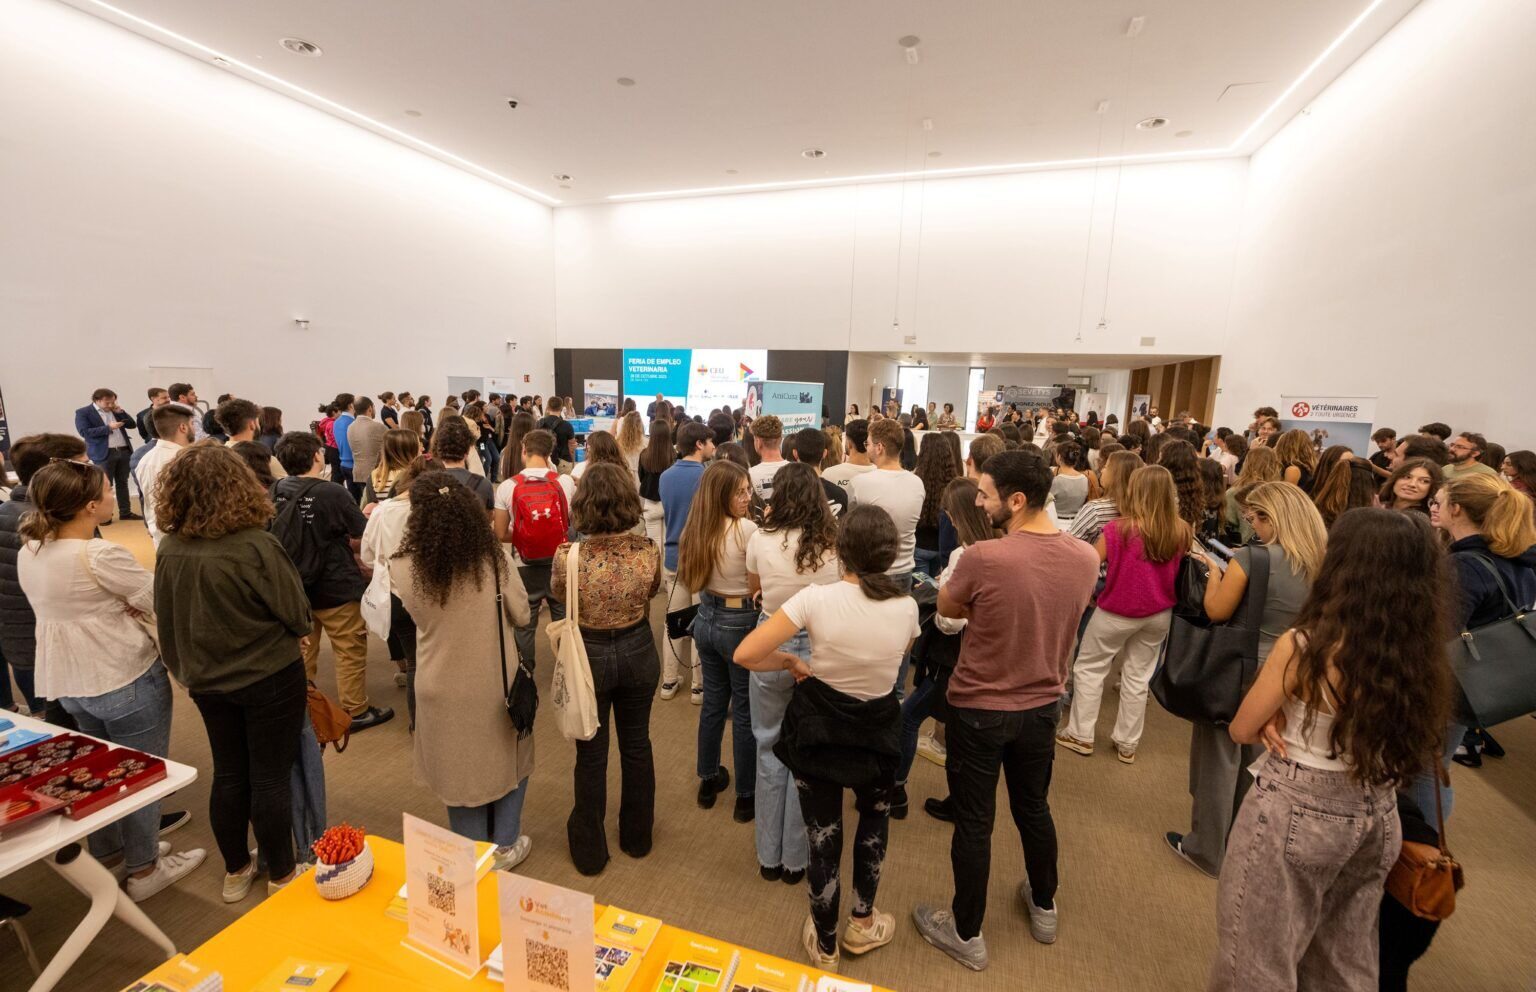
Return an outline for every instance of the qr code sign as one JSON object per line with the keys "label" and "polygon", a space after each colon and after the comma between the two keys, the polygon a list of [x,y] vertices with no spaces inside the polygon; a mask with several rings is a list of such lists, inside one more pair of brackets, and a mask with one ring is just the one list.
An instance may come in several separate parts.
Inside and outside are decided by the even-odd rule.
{"label": "qr code sign", "polygon": [[427,875],[428,904],[432,909],[440,911],[450,915],[456,915],[456,889],[450,882],[440,876]]}
{"label": "qr code sign", "polygon": [[525,938],[527,980],[561,991],[569,989],[569,955],[565,949],[551,946],[530,938]]}

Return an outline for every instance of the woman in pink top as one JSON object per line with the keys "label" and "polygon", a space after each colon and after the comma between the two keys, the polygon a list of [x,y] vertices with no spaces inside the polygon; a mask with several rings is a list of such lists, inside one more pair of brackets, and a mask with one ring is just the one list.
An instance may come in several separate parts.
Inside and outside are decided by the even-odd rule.
{"label": "woman in pink top", "polygon": [[1121,762],[1132,763],[1143,730],[1148,686],[1162,642],[1169,632],[1177,572],[1184,552],[1192,545],[1193,533],[1189,524],[1179,518],[1177,492],[1172,475],[1162,466],[1146,466],[1133,473],[1120,519],[1107,524],[1094,547],[1108,566],[1105,586],[1083,636],[1074,668],[1074,687],[1070,717],[1066,729],[1055,737],[1058,745],[1083,755],[1091,755],[1104,681],[1116,655],[1124,649],[1117,720],[1111,736]]}

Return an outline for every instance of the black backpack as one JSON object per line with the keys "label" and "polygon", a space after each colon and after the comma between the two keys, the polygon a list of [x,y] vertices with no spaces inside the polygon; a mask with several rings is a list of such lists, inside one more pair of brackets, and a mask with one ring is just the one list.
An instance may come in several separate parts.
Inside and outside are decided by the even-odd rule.
{"label": "black backpack", "polygon": [[316,486],[328,484],[325,479],[301,480],[304,484],[290,495],[279,495],[278,488],[282,480],[273,486],[272,492],[277,511],[268,529],[281,543],[295,567],[305,588],[309,589],[318,583],[323,574],[325,563],[321,542],[312,525],[313,512],[306,513],[309,507],[305,498]]}

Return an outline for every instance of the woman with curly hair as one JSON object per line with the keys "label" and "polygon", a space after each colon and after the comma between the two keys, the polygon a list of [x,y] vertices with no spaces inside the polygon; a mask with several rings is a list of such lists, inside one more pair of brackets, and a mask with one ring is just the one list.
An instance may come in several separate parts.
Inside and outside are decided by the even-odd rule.
{"label": "woman with curly hair", "polygon": [[1157,458],[1151,463],[1161,465],[1171,473],[1178,494],[1178,516],[1198,532],[1204,521],[1207,496],[1206,485],[1199,471],[1198,456],[1194,448],[1189,442],[1165,435],[1158,435],[1169,439],[1163,443]]}
{"label": "woman with curly hair", "polygon": [[495,537],[477,497],[444,471],[427,471],[416,477],[409,490],[410,513],[400,545],[388,561],[393,589],[416,624],[416,730],[412,741],[417,774],[446,806],[450,828],[467,838],[496,844],[496,867],[509,870],[527,857],[532,841],[521,832],[521,816],[534,757],[533,736],[519,736],[506,713],[505,695],[520,662],[513,644],[515,628],[529,621],[528,597],[518,572]]}
{"label": "woman with curly hair", "polygon": [[1428,522],[1417,515],[1364,507],[1344,514],[1329,534],[1327,551],[1310,593],[1290,630],[1280,636],[1228,730],[1239,745],[1263,744],[1269,753],[1255,766],[1254,781],[1231,830],[1218,890],[1218,947],[1207,988],[1215,992],[1240,989],[1325,987],[1363,992],[1378,986],[1377,930],[1385,879],[1403,840],[1393,789],[1408,786],[1432,762],[1445,731],[1452,681],[1444,645],[1451,629],[1446,609],[1447,564]]}
{"label": "woman with curly hair", "polygon": [[207,728],[214,769],[210,798],[210,823],[226,868],[222,899],[237,903],[250,891],[258,867],[247,842],[247,824],[253,830],[260,856],[269,873],[268,891],[275,891],[298,874],[293,844],[291,773],[297,759],[308,699],[301,641],[311,633],[312,614],[300,576],[279,540],[266,529],[273,512],[272,502],[240,455],[215,443],[198,444],[184,450],[159,474],[155,497],[157,526],[165,535],[157,550],[153,597],[163,659],[172,676],[187,688]]}
{"label": "woman with curly hair", "polygon": [[[790,461],[772,477],[773,495],[766,523],[748,538],[745,558],[750,592],[758,600],[763,621],[805,586],[837,582],[840,576],[836,551],[837,525],[817,474],[810,465]],[[804,823],[789,771],[773,752],[786,708],[794,692],[795,680],[789,672],[755,671],[749,675],[750,716],[756,745],[755,835],[761,877],[797,885],[804,876],[809,856]],[[785,651],[807,660],[811,657],[808,636],[801,630],[781,647]]]}
{"label": "woman with curly hair", "polygon": [[617,429],[616,440],[630,470],[638,477],[640,453],[646,448],[646,438],[643,423],[637,410],[630,406],[622,416]]}
{"label": "woman with curly hair", "polygon": [[914,473],[923,484],[924,498],[916,526],[914,559],[916,570],[932,576],[941,570],[939,528],[943,494],[949,483],[963,474],[963,468],[956,459],[945,435],[934,433],[925,437]]}

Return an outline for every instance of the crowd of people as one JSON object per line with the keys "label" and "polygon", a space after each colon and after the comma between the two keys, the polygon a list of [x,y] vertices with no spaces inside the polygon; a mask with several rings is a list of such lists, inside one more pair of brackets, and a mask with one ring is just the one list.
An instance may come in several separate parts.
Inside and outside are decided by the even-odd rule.
{"label": "crowd of people", "polygon": [[[1218,882],[1218,946],[1209,988],[1401,988],[1436,926],[1395,907],[1383,884],[1403,839],[1436,838],[1435,807],[1454,808],[1448,768],[1504,752],[1457,704],[1445,642],[1536,601],[1536,457],[1436,423],[1409,434],[1377,429],[1370,454],[1284,429],[1270,407],[1241,429],[1208,429],[1186,414],[1119,419],[1061,409],[984,411],[979,435],[963,450],[952,405],[849,416],[842,425],[787,431],[779,418],[724,408],[693,417],[658,397],[642,417],[633,398],[578,447],[570,398],[461,395],[435,410],[429,396],[339,394],[305,430],[284,431],[282,411],[226,396],[204,417],[191,385],[172,384],[135,418],[104,388],[75,414],[78,434],[22,437],[11,452],[20,484],[0,508],[0,643],[26,706],[120,743],[165,752],[174,679],[202,714],[215,764],[209,818],[225,868],[224,899],[241,900],[262,870],[276,889],[302,871],[307,836],[325,820],[320,743],[308,709],[323,634],[333,645],[337,699],[357,734],[395,716],[368,698],[365,600],[377,592],[413,736],[415,768],[459,834],[495,844],[498,866],[516,867],[532,849],[520,822],[535,758],[530,720],[515,715],[536,667],[539,615],[572,616],[591,664],[599,731],[577,747],[566,845],[577,870],[595,876],[610,860],[606,830],[608,738],[617,736],[620,765],[619,850],[635,859],[650,853],[656,801],[651,712],[687,688],[697,711],[697,804],[707,811],[730,789],[734,821],[752,824],[762,879],[806,886],[805,956],[829,971],[896,938],[896,918],[876,903],[893,820],[909,815],[909,776],[917,755],[945,766],[947,795],[925,797],[924,812],[953,825],[951,897],[911,909],[920,936],[970,970],[986,968],[985,913],[1000,774],[1024,851],[1017,896],[1035,941],[1058,939],[1058,840],[1048,798],[1055,751],[1094,757],[1099,711],[1119,659],[1113,754],[1131,766],[1146,730],[1146,702],[1191,557],[1210,574],[1199,605],[1212,623],[1254,612],[1255,675],[1231,724],[1191,722],[1189,827],[1162,837],[1173,854]],[[152,807],[91,838],[93,855],[124,870],[130,896],[144,899],[199,867],[203,851],[173,853],[155,834],[186,817]],[[98,529],[133,514],[131,478],[157,553],[152,574]],[[856,809],[848,918],[841,918],[844,791]],[[665,631],[651,633],[654,600],[665,603]]]}

